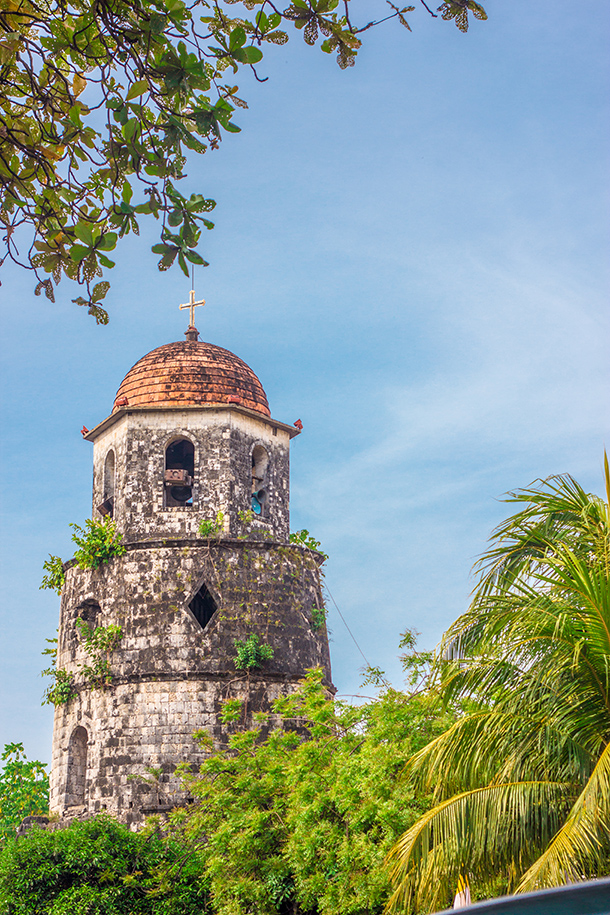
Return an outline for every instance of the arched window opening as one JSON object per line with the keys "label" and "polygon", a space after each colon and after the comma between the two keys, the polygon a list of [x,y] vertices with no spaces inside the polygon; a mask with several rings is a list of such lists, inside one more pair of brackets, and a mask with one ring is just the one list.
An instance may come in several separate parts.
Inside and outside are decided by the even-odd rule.
{"label": "arched window opening", "polygon": [[268,499],[267,492],[264,485],[266,481],[268,472],[269,458],[267,451],[262,445],[256,445],[252,452],[252,477],[251,508],[255,515],[265,515],[265,507]]}
{"label": "arched window opening", "polygon": [[99,603],[92,599],[87,599],[80,604],[77,609],[77,616],[84,621],[91,627],[94,628],[97,626],[101,612],[101,608]]}
{"label": "arched window opening", "polygon": [[173,442],[167,447],[166,452],[164,481],[165,487],[165,501],[166,507],[186,506],[192,507],[192,490],[194,474],[194,444],[185,438]]}
{"label": "arched window opening", "polygon": [[189,608],[192,612],[203,630],[211,619],[217,608],[215,601],[204,582],[189,604]]}
{"label": "arched window opening", "polygon": [[85,727],[79,726],[73,731],[69,741],[66,795],[66,807],[82,806],[85,802],[87,767],[87,753],[88,735]]}
{"label": "arched window opening", "polygon": [[104,465],[103,482],[103,500],[100,506],[98,506],[98,511],[104,516],[109,515],[112,519],[114,510],[115,486],[115,454],[112,449],[107,453]]}

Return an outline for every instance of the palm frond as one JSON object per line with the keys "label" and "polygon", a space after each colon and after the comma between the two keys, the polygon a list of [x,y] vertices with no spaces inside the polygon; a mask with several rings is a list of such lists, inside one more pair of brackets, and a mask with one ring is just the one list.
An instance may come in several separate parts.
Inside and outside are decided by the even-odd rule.
{"label": "palm frond", "polygon": [[604,476],[606,499],[605,507],[606,515],[606,524],[607,528],[610,528],[610,467],[606,449],[604,449]]}
{"label": "palm frond", "polygon": [[441,803],[426,813],[396,844],[388,857],[391,879],[395,888],[386,908],[387,913],[407,911],[413,906],[418,912],[433,911],[447,904],[460,874],[468,873],[475,880],[483,881],[498,874],[501,867],[507,875],[521,872],[537,858],[558,828],[573,799],[573,785],[544,781],[530,781],[484,787],[464,792]]}
{"label": "palm frond", "polygon": [[567,729],[542,713],[538,718],[531,717],[525,709],[521,714],[515,710],[494,708],[473,713],[458,720],[448,729],[411,757],[406,770],[420,791],[427,793],[432,791],[435,801],[439,802],[463,791],[507,782],[549,779],[577,784],[585,783],[595,765],[595,758],[588,748],[578,743]]}
{"label": "palm frond", "polygon": [[494,697],[510,691],[510,707],[531,705],[533,714],[542,697],[547,708],[555,703],[564,717],[577,711],[581,723],[590,722],[590,746],[610,739],[610,586],[608,536],[604,534],[597,542],[597,551],[583,555],[564,544],[557,544],[553,556],[548,558],[544,571],[539,568],[535,581],[514,581],[508,592],[479,595],[468,610],[448,631],[441,644],[436,666],[437,680],[447,702],[464,697]]}
{"label": "palm frond", "polygon": [[548,847],[522,877],[516,892],[526,892],[545,887],[555,886],[584,879],[588,876],[597,876],[600,863],[607,860],[610,848],[610,745],[607,745],[587,783],[571,810],[565,822]]}
{"label": "palm frond", "polygon": [[492,545],[480,558],[474,566],[480,577],[474,593],[483,594],[508,588],[518,578],[523,577],[545,563],[558,544],[563,543],[583,551],[594,549],[600,534],[608,530],[608,512],[605,501],[587,492],[568,474],[549,477],[526,489],[509,494],[505,501],[510,503],[525,504],[524,508],[496,527],[490,538]]}

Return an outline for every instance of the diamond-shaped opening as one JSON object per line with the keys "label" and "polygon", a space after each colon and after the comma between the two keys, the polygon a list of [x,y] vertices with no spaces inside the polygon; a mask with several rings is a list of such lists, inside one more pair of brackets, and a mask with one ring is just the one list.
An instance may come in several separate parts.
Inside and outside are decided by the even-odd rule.
{"label": "diamond-shaped opening", "polygon": [[189,604],[189,607],[203,630],[204,629],[217,609],[216,603],[204,582]]}

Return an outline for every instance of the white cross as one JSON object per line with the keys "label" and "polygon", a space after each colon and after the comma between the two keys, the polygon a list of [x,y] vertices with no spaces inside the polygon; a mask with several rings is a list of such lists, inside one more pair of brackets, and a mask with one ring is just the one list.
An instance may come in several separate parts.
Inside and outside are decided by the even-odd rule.
{"label": "white cross", "polygon": [[205,306],[205,300],[195,301],[195,293],[194,289],[191,289],[190,294],[190,299],[189,303],[179,305],[180,310],[186,309],[186,308],[190,309],[190,322],[189,327],[195,327],[194,318],[194,311],[195,307],[201,306]]}

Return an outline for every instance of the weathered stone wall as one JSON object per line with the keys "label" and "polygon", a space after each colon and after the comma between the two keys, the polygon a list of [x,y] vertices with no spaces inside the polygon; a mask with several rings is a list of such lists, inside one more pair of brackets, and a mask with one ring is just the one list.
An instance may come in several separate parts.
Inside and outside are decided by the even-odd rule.
{"label": "weathered stone wall", "polygon": [[[220,510],[225,515],[225,532],[233,536],[240,535],[244,529],[238,513],[250,511],[252,487],[252,452],[256,445],[262,445],[270,456],[265,487],[268,497],[263,517],[254,524],[269,529],[274,539],[287,541],[289,530],[289,434],[271,422],[232,409],[199,408],[165,410],[143,409],[126,412],[96,437],[94,449],[93,517],[99,517],[97,509],[104,499],[104,466],[107,454],[112,449],[115,454],[115,500],[114,517],[126,542],[169,537],[196,536],[201,519],[214,519]],[[189,439],[195,447],[195,468],[192,506],[165,507],[164,475],[166,447],[179,438]]]}
{"label": "weathered stone wall", "polygon": [[[57,664],[73,675],[79,695],[56,709],[53,749],[51,808],[62,813],[75,806],[75,768],[70,772],[70,742],[79,727],[87,731],[86,781],[83,808],[92,814],[104,808],[128,823],[139,824],[146,812],[185,800],[173,771],[184,759],[197,765],[202,753],[192,738],[193,731],[206,727],[220,743],[226,736],[218,716],[226,698],[246,699],[244,726],[255,711],[269,710],[272,700],[292,689],[308,668],[322,666],[330,689],[330,662],[325,625],[318,628],[315,609],[322,606],[318,554],[304,548],[270,541],[220,539],[207,541],[199,538],[128,544],[127,553],[94,571],[69,567],[63,592]],[[112,682],[105,688],[92,688],[81,672],[87,658],[75,627],[79,616],[91,626],[121,625],[123,636],[110,655]],[[235,640],[244,640],[253,632],[273,648],[274,657],[249,673],[235,667]],[[188,606],[204,582],[218,608],[203,629]],[[129,779],[128,775],[145,775],[145,766],[162,767],[164,772],[159,788]]]}

